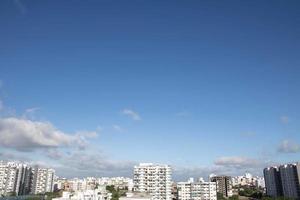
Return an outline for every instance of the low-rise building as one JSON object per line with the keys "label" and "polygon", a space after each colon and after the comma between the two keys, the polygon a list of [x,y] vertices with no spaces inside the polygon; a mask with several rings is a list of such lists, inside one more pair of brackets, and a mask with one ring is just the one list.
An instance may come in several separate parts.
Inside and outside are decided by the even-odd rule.
{"label": "low-rise building", "polygon": [[217,189],[216,182],[205,182],[201,177],[198,182],[194,182],[193,179],[188,180],[190,181],[184,182],[180,182],[177,184],[178,194],[178,200],[217,200]]}
{"label": "low-rise building", "polygon": [[151,195],[150,195],[146,193],[134,192],[131,192],[127,193],[125,197],[120,197],[119,200],[151,200]]}
{"label": "low-rise building", "polygon": [[62,197],[56,198],[51,199],[53,200],[86,200],[84,199],[93,200],[110,200],[111,198],[111,193],[108,193],[106,190],[102,189],[97,189],[93,190],[88,190],[72,192],[65,191],[62,193]]}

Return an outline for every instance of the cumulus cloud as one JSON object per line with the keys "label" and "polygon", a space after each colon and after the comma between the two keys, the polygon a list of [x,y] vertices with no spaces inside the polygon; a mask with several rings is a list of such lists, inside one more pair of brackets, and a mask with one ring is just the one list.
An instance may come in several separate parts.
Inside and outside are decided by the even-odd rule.
{"label": "cumulus cloud", "polygon": [[123,109],[121,113],[130,117],[134,120],[137,121],[141,120],[141,119],[140,115],[136,112],[130,109]]}
{"label": "cumulus cloud", "polygon": [[51,123],[47,122],[34,121],[26,119],[23,119],[12,117],[8,118],[0,118],[0,144],[2,147],[11,148],[15,149],[19,151],[31,151],[38,148],[46,148],[69,147],[77,147],[82,149],[86,146],[87,142],[85,137],[81,134],[68,134],[54,127]]}
{"label": "cumulus cloud", "polygon": [[288,140],[283,140],[280,144],[278,148],[278,151],[282,153],[296,153],[300,152],[300,145],[295,142]]}
{"label": "cumulus cloud", "polygon": [[229,167],[238,168],[248,167],[251,168],[259,166],[261,163],[260,161],[255,159],[244,157],[234,156],[230,156],[232,157],[222,157],[218,158],[214,161],[215,165],[221,166],[225,166]]}
{"label": "cumulus cloud", "polygon": [[206,178],[207,177],[211,174],[223,174],[224,170],[224,168],[220,166],[216,166],[214,165],[212,166],[202,166],[186,167],[174,166],[172,167],[173,171],[173,176],[174,180],[180,181],[184,181],[188,179],[190,177],[202,177]]}
{"label": "cumulus cloud", "polygon": [[47,149],[46,152],[46,156],[51,159],[56,160],[57,160],[61,159],[64,155],[63,153],[56,148],[52,148],[54,149]]}
{"label": "cumulus cloud", "polygon": [[87,176],[94,176],[98,175],[105,176],[130,176],[133,170],[133,166],[137,163],[130,161],[117,161],[111,160],[104,155],[100,152],[94,152],[92,153],[76,151],[69,154],[65,154],[60,161],[61,161],[62,166],[57,168],[58,173],[60,173],[66,176],[72,176],[75,174],[82,177]]}
{"label": "cumulus cloud", "polygon": [[288,124],[289,122],[289,117],[287,116],[281,116],[280,119],[281,123],[284,124]]}

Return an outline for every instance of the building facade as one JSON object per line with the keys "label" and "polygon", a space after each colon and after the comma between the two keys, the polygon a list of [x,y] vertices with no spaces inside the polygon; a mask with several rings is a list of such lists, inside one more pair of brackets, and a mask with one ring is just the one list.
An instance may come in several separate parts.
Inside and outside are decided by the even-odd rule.
{"label": "building facade", "polygon": [[52,192],[54,187],[54,177],[55,173],[54,169],[46,168],[41,168],[37,166],[36,166],[33,171],[33,181],[31,193],[34,194],[39,194],[48,192]]}
{"label": "building facade", "polygon": [[279,168],[280,175],[282,186],[282,192],[284,197],[296,199],[300,199],[300,188],[299,184],[300,176],[300,163],[295,163],[297,164],[291,164],[281,165]]}
{"label": "building facade", "polygon": [[272,166],[274,167],[269,167],[264,169],[263,173],[264,173],[265,184],[266,188],[266,192],[268,196],[274,197],[278,197],[283,195],[282,190],[282,186],[279,169],[277,166]]}
{"label": "building facade", "polygon": [[172,188],[171,183],[172,185],[171,178],[171,167],[167,165],[157,165],[150,163],[142,163],[139,165],[134,167],[134,191],[145,193],[147,193],[151,195],[153,200],[171,200],[172,196],[171,192]]}
{"label": "building facade", "polygon": [[232,192],[232,186],[231,177],[229,176],[221,176],[211,175],[210,177],[210,181],[212,182],[216,182],[217,192],[218,193],[222,194],[225,197],[231,197],[233,193]]}
{"label": "building facade", "polygon": [[0,195],[3,196],[13,195],[14,196],[30,194],[35,194],[49,192],[53,192],[53,178],[55,173],[53,169],[48,169],[36,167],[34,168],[25,164],[14,162],[6,162],[0,161]]}
{"label": "building facade", "polygon": [[261,188],[265,188],[265,182],[263,177],[257,176],[253,176],[253,175],[249,173],[245,173],[244,175],[240,176],[238,176],[232,177],[232,186],[247,186]]}
{"label": "building facade", "polygon": [[286,198],[299,199],[300,199],[300,186],[299,182],[300,178],[300,163],[291,163],[293,164],[288,164],[277,166],[269,167],[264,169],[265,184],[266,186],[267,195],[273,197],[277,197],[282,196]]}
{"label": "building facade", "polygon": [[216,182],[206,182],[202,180],[204,179],[199,179],[199,181],[197,182],[190,181],[184,182],[180,182],[177,184],[178,194],[178,200],[217,200],[217,193]]}

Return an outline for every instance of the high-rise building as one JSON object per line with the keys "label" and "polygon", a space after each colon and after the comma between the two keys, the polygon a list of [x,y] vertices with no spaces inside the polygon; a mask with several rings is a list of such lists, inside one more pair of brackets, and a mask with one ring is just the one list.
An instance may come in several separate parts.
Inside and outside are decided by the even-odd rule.
{"label": "high-rise building", "polygon": [[216,182],[217,188],[217,192],[222,194],[225,197],[231,197],[232,195],[232,186],[231,177],[229,176],[221,176],[211,175],[210,177],[210,181],[212,182]]}
{"label": "high-rise building", "polygon": [[54,169],[46,169],[37,167],[33,168],[27,165],[16,162],[6,162],[0,161],[0,194],[5,196],[10,195],[18,195],[35,194],[49,192],[53,192],[53,185]]}
{"label": "high-rise building", "polygon": [[24,195],[29,194],[31,190],[32,180],[33,178],[32,169],[31,167],[26,165],[21,165],[23,166],[19,168],[18,175],[18,185],[16,191],[17,195]]}
{"label": "high-rise building", "polygon": [[282,196],[288,198],[296,199],[300,199],[300,183],[299,185],[300,177],[300,163],[291,163],[293,164],[288,164],[277,166],[269,167],[264,169],[265,182],[267,194],[268,195],[272,197],[277,197]]}
{"label": "high-rise building", "polygon": [[3,195],[20,195],[29,194],[30,192],[32,181],[31,183],[32,177],[31,168],[27,165],[14,162],[5,162],[1,161],[0,164],[0,194]]}
{"label": "high-rise building", "polygon": [[149,193],[152,197],[153,200],[170,200],[172,199],[171,188],[172,190],[171,183],[172,185],[171,178],[171,167],[167,165],[157,165],[150,163],[142,163],[139,165],[134,167],[134,190],[138,192]]}
{"label": "high-rise building", "polygon": [[296,164],[291,164],[281,165],[279,168],[280,175],[282,186],[282,192],[284,197],[296,199],[300,199],[300,187],[299,183],[300,177],[300,163],[294,163]]}
{"label": "high-rise building", "polygon": [[178,200],[217,200],[217,193],[216,186],[216,182],[206,182],[202,179],[198,179],[200,180],[197,182],[190,181],[184,182],[180,182],[177,184],[178,194]]}
{"label": "high-rise building", "polygon": [[38,194],[42,193],[51,192],[53,191],[54,181],[55,170],[48,168],[41,168],[37,166],[33,169],[33,178],[31,194]]}
{"label": "high-rise building", "polygon": [[264,169],[263,173],[264,173],[265,184],[266,190],[267,195],[273,197],[278,197],[283,195],[282,192],[282,185],[279,170],[279,168],[275,166],[271,167],[269,167]]}

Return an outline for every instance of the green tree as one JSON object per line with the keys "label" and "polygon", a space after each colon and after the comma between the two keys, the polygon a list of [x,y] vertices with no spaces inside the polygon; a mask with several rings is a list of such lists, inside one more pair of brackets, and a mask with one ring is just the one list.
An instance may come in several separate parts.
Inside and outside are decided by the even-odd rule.
{"label": "green tree", "polygon": [[223,194],[218,192],[217,195],[217,200],[226,200],[226,199],[223,195]]}

